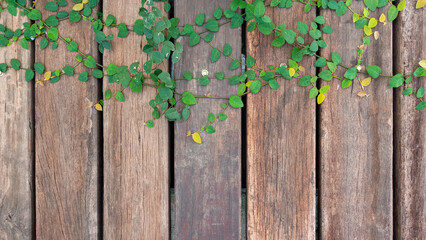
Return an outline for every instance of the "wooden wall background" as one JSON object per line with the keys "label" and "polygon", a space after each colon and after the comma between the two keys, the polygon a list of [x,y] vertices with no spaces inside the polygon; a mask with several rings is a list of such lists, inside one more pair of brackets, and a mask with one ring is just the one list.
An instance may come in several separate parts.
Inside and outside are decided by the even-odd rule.
{"label": "wooden wall background", "polygon": [[[155,92],[147,89],[141,94],[127,93],[125,103],[107,101],[103,114],[87,107],[91,101],[98,99],[108,86],[107,81],[92,79],[83,84],[72,77],[63,77],[60,82],[42,87],[25,82],[23,72],[8,71],[0,77],[0,239],[237,239],[241,238],[254,239],[426,239],[426,112],[415,111],[415,98],[402,97],[400,90],[389,89],[386,79],[376,79],[369,88],[371,97],[360,100],[351,89],[341,90],[338,81],[333,81],[326,100],[320,107],[307,98],[307,90],[298,86],[295,81],[283,81],[279,90],[264,89],[258,94],[245,97],[246,109],[229,111],[229,120],[217,124],[217,133],[205,138],[203,145],[196,144],[186,136],[186,130],[200,127],[210,110],[218,110],[221,101],[200,101],[188,122],[170,125],[165,119],[158,121],[155,130],[140,127],[151,114],[148,104]],[[366,63],[382,66],[384,74],[411,73],[417,66],[418,60],[426,57],[426,10],[414,10],[415,1],[407,1],[407,6],[395,23],[379,27],[381,36],[366,53]],[[294,28],[296,21],[310,22],[317,15],[323,15],[334,30],[334,34],[325,36],[325,41],[344,57],[343,64],[353,65],[362,32],[355,29],[349,14],[339,18],[327,10],[307,14],[297,5],[291,9],[268,9],[272,20]],[[212,42],[221,48],[227,42],[233,46],[233,58],[240,58],[243,52],[255,57],[257,67],[263,67],[289,57],[290,48],[274,49],[270,44],[274,37],[261,35],[257,31],[245,33],[245,28],[231,29],[225,25]],[[113,40],[113,50],[100,55],[90,25],[62,23],[61,28],[88,53],[105,63],[127,64],[147,58],[140,48],[142,39],[133,33],[126,39]],[[0,49],[0,63],[19,58],[25,68],[36,62],[44,62],[50,68],[64,66],[73,56],[60,42],[54,59],[51,50],[40,50],[36,43],[29,51],[15,46]],[[165,64],[163,70],[173,69],[174,76],[179,77],[187,70],[199,75],[203,68],[213,72],[229,69],[229,61],[223,58],[213,65],[202,45],[185,49],[180,62],[171,68]],[[176,0],[172,13],[184,23],[192,22],[196,15],[203,12],[210,16],[217,7],[227,8],[229,2],[220,0]],[[133,22],[141,1],[104,0],[101,9],[105,15],[112,13],[122,22]],[[192,82],[180,82],[177,89],[189,89],[193,92],[229,94],[236,90],[224,83],[202,87]],[[23,19],[2,13],[0,23],[20,27]],[[310,66],[316,59],[305,59],[302,66]],[[331,48],[325,48],[320,55],[330,56]],[[42,10],[46,0],[38,0],[37,4]],[[420,86],[426,83],[414,79],[413,83]],[[242,69],[226,72],[230,74],[240,73]],[[356,3],[355,8],[362,9],[362,3]],[[307,67],[312,75],[317,70]],[[185,48],[188,39],[181,40]]]}

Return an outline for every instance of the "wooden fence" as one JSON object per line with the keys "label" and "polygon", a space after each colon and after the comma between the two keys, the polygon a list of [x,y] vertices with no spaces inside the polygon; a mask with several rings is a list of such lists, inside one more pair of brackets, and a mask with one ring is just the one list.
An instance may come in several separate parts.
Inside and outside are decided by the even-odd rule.
{"label": "wooden fence", "polygon": [[[247,95],[245,109],[230,111],[228,120],[219,123],[215,134],[203,138],[203,144],[196,144],[186,134],[187,130],[196,129],[206,122],[208,113],[219,111],[221,100],[200,101],[192,110],[190,120],[170,125],[166,120],[159,120],[153,130],[141,126],[152,116],[148,102],[157,93],[149,88],[141,94],[127,92],[125,103],[107,100],[103,113],[88,107],[90,102],[99,99],[106,88],[119,89],[106,81],[92,79],[84,83],[72,77],[64,77],[58,83],[41,86],[25,82],[23,72],[8,71],[0,77],[0,239],[240,239],[426,239],[426,112],[415,111],[415,98],[401,96],[400,90],[391,90],[386,79],[376,79],[368,89],[370,97],[362,99],[356,96],[356,88],[342,90],[339,81],[332,82],[326,101],[320,106],[308,98],[308,90],[298,86],[296,81],[282,81],[278,90],[264,89],[258,94]],[[380,65],[385,74],[412,73],[420,59],[426,57],[426,10],[415,10],[415,1],[409,0],[406,8],[394,23],[378,27],[380,38],[373,41],[366,54],[366,64]],[[323,38],[333,50],[341,54],[346,65],[354,65],[363,32],[355,29],[350,13],[340,17],[327,10],[303,12],[303,5],[296,5],[291,9],[267,9],[267,13],[275,23],[285,23],[288,28],[296,28],[296,21],[309,22],[317,15],[323,15],[335,31]],[[256,66],[262,67],[289,59],[290,48],[275,48],[271,46],[272,36],[265,36],[256,31],[245,33],[245,28],[232,29],[226,24],[215,36],[213,43],[220,48],[229,42],[233,47],[232,57],[240,59],[243,53],[255,56]],[[100,55],[90,24],[71,24],[62,22],[59,29],[81,45],[81,51],[91,54],[104,63],[127,64],[148,59],[141,49],[142,38],[132,33],[127,38],[112,40],[112,50]],[[50,70],[66,66],[75,56],[60,42],[57,50],[41,49],[37,43],[28,51],[16,46],[0,48],[0,63],[18,57],[25,68],[36,62],[44,62]],[[236,74],[243,70],[228,71],[230,61],[222,59],[212,64],[205,43],[189,49],[187,39],[179,39],[185,48],[181,61],[172,67],[164,65],[164,70],[171,69],[177,78],[187,71],[200,75],[201,69]],[[212,14],[217,7],[228,8],[229,0],[175,0],[171,14],[180,18],[181,23],[192,23],[198,13]],[[100,9],[105,15],[114,14],[120,22],[131,23],[136,19],[140,1],[104,0]],[[178,89],[190,89],[193,93],[230,94],[236,90],[223,81],[204,87],[189,81],[179,83]],[[23,19],[2,14],[0,22],[19,27]],[[314,57],[301,62],[308,74],[315,74]],[[47,0],[39,0],[36,5],[47,15],[43,7]],[[413,86],[424,86],[425,82],[415,78]],[[322,56],[330,57],[329,47],[320,52]],[[362,11],[362,3],[353,1],[357,11]]]}

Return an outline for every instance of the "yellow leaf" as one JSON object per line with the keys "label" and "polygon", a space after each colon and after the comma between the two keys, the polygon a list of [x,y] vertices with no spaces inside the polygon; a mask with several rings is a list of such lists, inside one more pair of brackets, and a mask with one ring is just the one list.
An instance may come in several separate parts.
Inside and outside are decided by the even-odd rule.
{"label": "yellow leaf", "polygon": [[365,91],[363,90],[364,91],[360,91],[357,95],[362,98],[363,97],[365,97],[367,95]]}
{"label": "yellow leaf", "polygon": [[377,20],[374,18],[372,18],[369,20],[368,27],[373,28],[376,26],[377,26]]}
{"label": "yellow leaf", "polygon": [[364,28],[364,32],[366,36],[370,36],[372,33],[372,32],[371,28],[365,25]]}
{"label": "yellow leaf", "polygon": [[357,22],[359,19],[359,15],[356,13],[354,13],[352,17],[353,18],[353,22]]}
{"label": "yellow leaf", "polygon": [[84,8],[84,4],[83,3],[79,3],[74,5],[72,10],[76,11],[80,11]]}
{"label": "yellow leaf", "polygon": [[375,30],[374,35],[375,40],[379,40],[378,39],[380,35],[378,31],[376,31]]}
{"label": "yellow leaf", "polygon": [[418,0],[416,4],[416,9],[418,9],[424,7],[426,4],[426,0]]}
{"label": "yellow leaf", "polygon": [[192,134],[191,131],[188,131],[187,134],[187,136],[190,136]]}
{"label": "yellow leaf", "polygon": [[320,93],[317,98],[317,103],[320,104],[325,100],[325,95],[321,93]]}
{"label": "yellow leaf", "polygon": [[83,0],[82,2],[83,4],[87,4],[89,1],[87,0]]}
{"label": "yellow leaf", "polygon": [[51,77],[52,72],[50,71],[46,72],[45,72],[44,76],[45,80],[49,80]]}
{"label": "yellow leaf", "polygon": [[397,7],[398,11],[400,11],[404,10],[404,9],[406,5],[406,0],[404,0],[400,2]]}
{"label": "yellow leaf", "polygon": [[294,68],[289,68],[289,73],[292,78],[294,76],[296,72]]}
{"label": "yellow leaf", "polygon": [[299,70],[302,72],[305,72],[305,68],[303,66],[299,66]]}
{"label": "yellow leaf", "polygon": [[250,87],[253,81],[249,81],[246,83],[246,87]]}
{"label": "yellow leaf", "polygon": [[367,17],[369,16],[369,12],[367,8],[364,8],[363,15]]}
{"label": "yellow leaf", "polygon": [[386,17],[385,14],[382,13],[380,16],[379,20],[382,24],[383,23],[386,21]]}
{"label": "yellow leaf", "polygon": [[201,138],[198,132],[192,134],[192,139],[193,137],[194,142],[201,144],[202,142]]}
{"label": "yellow leaf", "polygon": [[102,111],[102,106],[98,103],[96,104],[94,105],[96,106],[94,106],[96,110],[101,111]]}
{"label": "yellow leaf", "polygon": [[361,85],[364,87],[366,87],[370,85],[371,81],[371,77],[367,77],[369,78],[366,78],[361,81]]}
{"label": "yellow leaf", "polygon": [[419,63],[419,64],[422,68],[426,69],[426,60],[421,60]]}

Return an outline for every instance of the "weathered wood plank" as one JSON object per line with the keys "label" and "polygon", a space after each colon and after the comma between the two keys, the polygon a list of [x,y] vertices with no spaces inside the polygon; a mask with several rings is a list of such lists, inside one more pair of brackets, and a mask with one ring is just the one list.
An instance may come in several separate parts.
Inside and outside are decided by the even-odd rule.
{"label": "weathered wood plank", "polygon": [[[24,78],[24,70],[17,71],[10,69],[5,73],[0,74],[0,122],[0,239],[27,239],[31,238],[32,226],[32,197],[33,183],[32,179],[33,159],[33,116],[32,92],[33,84],[26,82]],[[21,61],[22,67],[27,68],[31,67],[32,50],[25,50],[17,42],[10,46],[1,48],[0,59],[0,63],[7,63],[10,67],[10,61],[13,57]],[[22,24],[29,20],[21,16],[13,17],[8,12],[3,12],[0,19],[0,23],[11,29],[16,29],[21,28]]]}
{"label": "weathered wood plank", "polygon": [[[175,180],[176,202],[176,239],[240,239],[241,163],[241,111],[234,109],[227,110],[228,120],[215,123],[216,133],[209,135],[202,135],[203,143],[198,145],[191,138],[186,136],[187,130],[196,131],[208,123],[207,117],[210,112],[217,114],[221,111],[220,103],[227,100],[197,99],[198,104],[191,107],[191,116],[187,121],[175,124]],[[217,72],[224,72],[226,77],[240,73],[241,70],[229,71],[231,60],[222,56],[217,62],[211,63],[210,57],[211,49],[204,41],[193,47],[188,47],[188,37],[182,37],[176,41],[181,42],[184,47],[182,58],[175,66],[175,76],[181,79],[183,72],[192,72],[195,77],[200,77],[203,69],[208,70],[209,76],[213,76]],[[196,15],[200,13],[205,13],[207,19],[213,17],[213,12],[218,6],[228,10],[230,1],[216,0],[203,0],[197,1],[184,0],[175,2],[175,16],[180,18],[180,24],[193,23]],[[229,96],[236,93],[236,87],[228,85],[228,80],[221,81],[212,79],[208,86],[199,86],[199,80],[185,81],[178,81],[177,92],[189,91],[198,95],[210,94],[217,96]],[[232,58],[241,59],[241,29],[231,29],[228,24],[221,27],[219,32],[215,34],[212,44],[221,50],[227,42],[233,47]]]}
{"label": "weathered wood plank", "polygon": [[[373,80],[366,90],[370,97],[362,99],[356,95],[362,89],[356,78],[350,89],[341,89],[341,81],[334,79],[331,83],[323,82],[322,86],[330,84],[330,90],[326,95],[325,102],[321,105],[320,134],[321,194],[320,198],[321,214],[321,236],[325,239],[392,239],[392,142],[392,117],[393,99],[392,90],[388,85],[388,78],[378,78]],[[337,17],[335,11],[321,11],[327,22],[334,30],[333,34],[325,35],[324,39],[329,46],[320,54],[331,60],[331,51],[337,52],[342,55],[342,64],[349,66],[355,66],[357,61],[357,46],[362,45],[363,30],[356,30],[349,11],[343,16]],[[382,74],[392,74],[392,43],[392,24],[381,25],[374,29],[380,32],[380,38],[376,41],[372,36],[371,43],[363,57],[363,66],[374,64],[382,67]],[[354,1],[352,5],[355,11],[362,12],[363,3]],[[371,15],[378,19],[381,13],[387,11],[383,9]],[[340,68],[334,75],[342,77],[345,71]],[[366,75],[357,76],[362,80]]]}
{"label": "weathered wood plank", "polygon": [[[315,239],[315,107],[315,102],[308,98],[309,89],[299,87],[296,80],[289,81],[281,78],[277,81],[281,85],[279,89],[273,90],[267,85],[257,94],[249,94],[247,98],[247,164],[248,168],[247,187],[248,191],[247,196],[247,229],[248,239]],[[292,49],[289,45],[281,48],[272,47],[271,43],[274,38],[273,34],[266,36],[256,30],[247,34],[247,53],[256,59],[255,67],[265,69],[270,64],[279,67],[280,62],[287,63]],[[303,5],[296,4],[290,9],[267,8],[266,14],[270,16],[275,25],[286,23],[286,28],[297,31],[296,22],[300,21],[308,23],[316,16],[314,10],[307,14],[303,13]],[[300,65],[307,69],[304,74],[315,75],[314,58],[305,58]]]}
{"label": "weathered wood plank", "polygon": [[[122,104],[114,98],[105,102],[104,117],[104,238],[109,239],[169,239],[169,181],[168,124],[165,119],[156,120],[154,130],[143,126],[145,121],[152,119],[152,109],[148,102],[156,96],[156,89],[145,87],[142,93],[135,93],[128,89],[124,91],[126,101]],[[141,50],[146,41],[132,31],[127,38],[117,38],[118,29],[106,29],[106,34],[114,33],[115,37],[112,41],[112,50],[106,50],[104,54],[104,66],[111,63],[130,66],[133,62],[141,61],[140,70],[149,57]],[[104,19],[110,14],[114,15],[119,23],[132,24],[138,17],[138,11],[141,6],[140,1],[128,1],[122,0],[116,1],[104,0]],[[121,89],[117,84],[105,84],[104,90],[111,88],[113,93]],[[167,71],[167,63],[160,66],[163,70]],[[108,78],[103,82],[108,83]]]}
{"label": "weathered wood plank", "polygon": [[[47,83],[45,87],[37,84],[35,92],[36,153],[36,234],[38,239],[98,239],[98,174],[99,152],[99,113],[93,108],[89,108],[90,102],[98,100],[99,80],[90,77],[88,82],[81,82],[77,79],[78,75],[71,77],[63,75],[57,83],[51,84]],[[58,28],[61,36],[70,38],[78,43],[81,51],[97,58],[97,46],[90,23],[84,22],[71,24],[67,21],[62,21]],[[36,62],[44,63],[48,71],[60,69],[65,66],[73,66],[76,62],[76,53],[69,52],[65,43],[58,39],[58,49],[52,50],[49,45],[45,50],[40,50],[39,39],[36,44],[35,57]],[[43,8],[47,0],[38,0],[36,7],[43,13],[43,20],[52,13]],[[75,69],[76,74],[87,70],[82,64]],[[37,79],[44,79],[43,76],[37,75]],[[68,9],[73,8],[70,3]]]}
{"label": "weathered wood plank", "polygon": [[[426,129],[426,111],[421,112],[414,110],[419,101],[413,96],[408,97],[402,95],[402,89],[397,92],[396,98],[395,127],[396,132],[395,145],[395,179],[396,191],[395,195],[396,213],[396,239],[426,239],[426,206],[425,202],[426,196],[426,137],[424,129]],[[426,59],[426,51],[425,47],[426,41],[426,8],[416,10],[415,5],[417,1],[407,1],[406,9],[399,14],[401,14],[395,25],[395,64],[397,73],[409,74],[413,73],[415,69],[419,67],[418,63],[420,59]],[[426,88],[424,77],[414,79],[410,86],[417,90],[420,87]]]}

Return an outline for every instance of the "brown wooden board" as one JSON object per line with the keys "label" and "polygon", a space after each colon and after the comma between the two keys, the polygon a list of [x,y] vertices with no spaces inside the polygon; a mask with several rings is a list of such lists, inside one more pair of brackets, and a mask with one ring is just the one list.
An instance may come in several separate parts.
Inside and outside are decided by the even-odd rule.
{"label": "brown wooden board", "polygon": [[[99,120],[100,114],[93,108],[89,108],[92,102],[96,102],[100,85],[99,81],[91,77],[87,82],[78,81],[78,75],[70,76],[63,75],[55,84],[46,83],[44,87],[38,84],[35,89],[36,167],[36,234],[38,239],[98,239],[98,196],[99,130]],[[64,38],[68,37],[79,44],[79,48],[83,53],[92,55],[96,60],[97,56],[97,46],[90,22],[71,23],[63,20],[58,27],[60,35]],[[58,47],[55,51],[51,49],[51,43],[45,50],[40,50],[39,38],[36,43],[35,54],[35,62],[45,63],[46,71],[52,71],[76,64],[76,54],[67,50],[67,44],[58,39]],[[52,13],[43,8],[48,0],[38,0],[36,6],[42,13],[44,20]],[[82,64],[74,70],[77,74],[87,70]],[[67,10],[72,9],[72,2],[68,2]],[[36,79],[45,79],[40,75],[36,75]]]}
{"label": "brown wooden board", "polygon": [[[123,91],[126,101],[122,103],[117,101],[114,96],[115,92],[121,89],[121,85],[108,83],[108,78],[104,78],[104,91],[111,88],[113,95],[112,99],[105,101],[104,116],[104,238],[109,239],[169,239],[169,183],[168,124],[165,119],[155,121],[155,128],[151,129],[143,125],[146,121],[152,119],[152,109],[148,102],[156,96],[156,89],[145,87],[141,93],[135,93],[128,89]],[[144,38],[130,31],[128,38],[117,38],[117,29],[106,28],[104,33],[116,35],[112,41],[112,50],[105,50],[103,60],[105,66],[112,63],[118,66],[124,65],[129,66],[134,62],[140,61],[140,70],[149,57],[141,51],[145,42]],[[117,1],[105,0],[103,4],[104,20],[110,13],[117,18],[117,24],[124,23],[132,25],[138,17],[138,11],[141,6],[140,1],[127,1],[123,0]],[[163,70],[167,70],[167,63],[160,66]],[[162,6],[156,5],[163,10]]]}
{"label": "brown wooden board", "polygon": [[[0,120],[0,239],[30,239],[32,231],[32,197],[33,183],[32,179],[33,159],[33,115],[32,92],[33,84],[25,81],[25,70],[16,71],[13,69],[9,68],[7,72],[0,74]],[[6,63],[10,67],[10,59],[15,58],[21,62],[21,67],[26,68],[31,68],[32,60],[32,55],[31,50],[26,50],[21,47],[19,41],[8,46],[2,47],[0,51],[0,63]],[[1,14],[0,23],[11,29],[16,29],[21,28],[22,24],[29,19],[19,16],[13,17],[6,11]]]}
{"label": "brown wooden board", "polygon": [[[401,88],[396,94],[395,131],[396,129],[395,142],[395,183],[396,187],[395,194],[396,216],[395,223],[396,239],[426,239],[426,207],[425,203],[426,195],[426,137],[425,133],[426,125],[426,111],[418,111],[414,109],[419,102],[414,96],[403,96]],[[420,59],[426,59],[426,51],[425,47],[426,39],[426,9],[415,9],[415,5],[417,1],[408,1],[405,10],[400,13],[395,25],[395,58],[396,73],[411,74],[418,68]],[[425,76],[421,78],[414,78],[412,82],[404,87],[412,87],[416,90],[420,87],[426,88]]]}
{"label": "brown wooden board", "polygon": [[[247,239],[315,239],[315,114],[316,105],[314,101],[308,98],[309,89],[298,86],[296,78],[290,81],[279,77],[280,88],[274,90],[265,85],[258,94],[248,94],[247,99],[247,167],[248,171],[247,182]],[[288,45],[280,48],[273,47],[271,43],[274,38],[274,33],[266,36],[256,30],[247,34],[247,53],[256,59],[255,67],[267,70],[267,65],[271,64],[278,68],[281,62],[287,64],[292,47]],[[291,9],[267,8],[266,13],[276,25],[285,24],[287,29],[292,29],[298,34],[296,23],[298,21],[309,23],[316,15],[314,10],[305,15],[302,4],[295,3]],[[300,64],[307,69],[304,74],[315,76],[314,57],[306,57]]]}
{"label": "brown wooden board", "polygon": [[[323,81],[322,85],[330,85],[330,90],[326,95],[325,102],[321,105],[320,122],[320,148],[321,182],[320,191],[321,223],[320,228],[323,239],[392,239],[392,164],[393,90],[388,86],[389,78],[373,79],[366,91],[371,96],[360,99],[356,94],[361,91],[361,84],[355,79],[353,84],[347,89],[342,89],[341,80],[333,79],[331,83]],[[357,59],[357,46],[362,45],[363,29],[355,29],[355,25],[352,21],[352,15],[348,10],[344,16],[337,17],[336,11],[320,11],[330,26],[334,29],[334,33],[323,36],[329,47],[325,48],[321,55],[331,60],[331,51],[339,53],[342,57],[342,64],[352,67],[356,65]],[[374,64],[380,66],[383,74],[392,75],[392,23],[384,26],[381,24],[373,30],[379,31],[380,35],[378,41],[371,37],[371,42],[363,56],[363,66]],[[363,3],[354,1],[352,5],[354,11],[362,13]],[[378,19],[382,12],[387,13],[387,9],[381,9],[370,16]],[[334,75],[341,76],[345,73],[343,68],[339,69]],[[368,75],[358,75],[362,81]]]}
{"label": "brown wooden board", "polygon": [[[205,133],[201,134],[203,144],[197,144],[187,135],[187,131],[197,132],[203,126],[208,125],[208,116],[211,111],[216,115],[221,111],[220,103],[227,101],[225,100],[197,99],[198,104],[190,108],[191,115],[187,121],[175,124],[175,180],[176,202],[176,239],[239,239],[240,235],[241,163],[241,109],[230,109],[225,112],[228,116],[227,120],[215,123],[216,133],[209,135]],[[210,61],[211,48],[204,41],[193,47],[188,47],[188,37],[181,37],[177,41],[183,44],[184,49],[181,60],[175,66],[175,78],[182,78],[184,72],[192,72],[194,77],[200,77],[203,69],[209,70],[209,77],[213,77],[216,72],[224,72],[225,76],[229,77],[240,73],[240,70],[230,71],[231,60],[223,56],[215,64]],[[180,18],[180,24],[194,24],[196,15],[206,13],[206,20],[213,17],[213,13],[216,8],[229,9],[230,1],[216,0],[203,0],[197,1],[184,0],[175,2],[175,17]],[[190,91],[196,95],[229,96],[236,93],[236,86],[230,86],[227,80],[211,79],[209,86],[199,86],[199,80],[194,79],[190,81],[178,81],[177,92]],[[241,59],[241,28],[233,29],[228,24],[221,27],[211,43],[216,47],[223,50],[225,44],[229,43],[233,49],[231,56],[236,59]],[[196,28],[196,31],[201,32],[203,28]]]}

